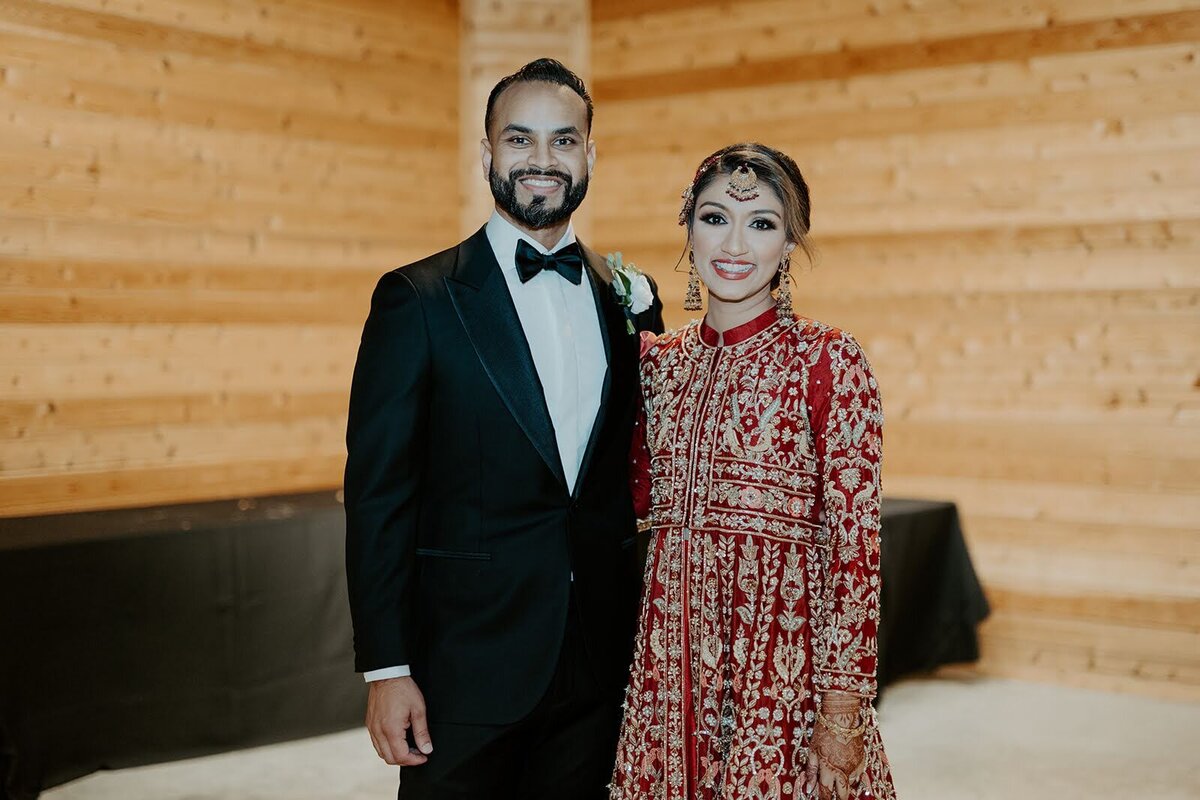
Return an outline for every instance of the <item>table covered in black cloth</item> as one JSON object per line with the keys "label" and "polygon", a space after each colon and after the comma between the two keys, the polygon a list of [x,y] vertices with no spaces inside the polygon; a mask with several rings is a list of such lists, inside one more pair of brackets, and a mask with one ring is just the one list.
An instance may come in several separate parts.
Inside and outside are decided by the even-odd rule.
{"label": "table covered in black cloth", "polygon": [[[343,564],[344,515],[335,495],[327,492],[273,498],[0,520],[0,799],[27,800],[47,788],[98,770],[121,768],[218,752],[341,730],[362,724],[366,687],[354,671]],[[879,633],[881,686],[903,673],[977,658],[976,626],[988,609],[971,566],[953,504],[887,499],[884,506],[882,625]]]}
{"label": "table covered in black cloth", "polygon": [[941,665],[978,660],[979,655],[976,628],[988,615],[989,607],[970,560],[954,503],[884,498],[881,545],[881,622],[878,634],[879,657],[877,671],[879,690],[902,675],[931,669]]}

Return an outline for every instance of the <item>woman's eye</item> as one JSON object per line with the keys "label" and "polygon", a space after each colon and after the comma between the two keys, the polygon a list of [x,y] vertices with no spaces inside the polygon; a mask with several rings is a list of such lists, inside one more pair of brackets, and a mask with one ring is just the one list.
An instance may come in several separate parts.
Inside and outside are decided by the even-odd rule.
{"label": "woman's eye", "polygon": [[701,216],[701,221],[711,225],[715,225],[724,224],[725,221],[722,215],[715,213],[712,213]]}
{"label": "woman's eye", "polygon": [[764,219],[756,219],[751,223],[752,227],[758,230],[774,230],[776,226],[772,221]]}

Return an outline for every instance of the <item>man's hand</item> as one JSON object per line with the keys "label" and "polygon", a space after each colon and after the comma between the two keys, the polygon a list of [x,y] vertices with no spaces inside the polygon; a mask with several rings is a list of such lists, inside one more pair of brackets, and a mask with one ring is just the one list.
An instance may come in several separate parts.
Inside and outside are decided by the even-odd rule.
{"label": "man's hand", "polygon": [[[366,719],[366,726],[379,757],[389,764],[404,767],[424,764],[433,749],[427,726],[426,711],[423,695],[411,676],[370,682]],[[405,734],[411,726],[418,750],[410,748]]]}

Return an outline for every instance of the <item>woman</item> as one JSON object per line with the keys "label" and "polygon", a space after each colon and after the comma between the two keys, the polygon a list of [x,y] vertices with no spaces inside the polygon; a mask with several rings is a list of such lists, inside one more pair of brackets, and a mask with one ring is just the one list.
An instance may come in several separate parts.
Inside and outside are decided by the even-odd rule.
{"label": "woman", "polygon": [[640,517],[650,516],[653,531],[637,642],[611,791],[612,798],[894,798],[895,793],[870,701],[875,692],[880,502],[881,408],[875,380],[860,346],[846,332],[791,313],[788,266],[794,248],[808,252],[809,198],[806,184],[792,158],[767,146],[740,143],[720,150],[702,163],[685,194],[679,223],[687,226],[691,271],[685,308],[699,309],[701,278],[708,290],[708,313],[703,319],[646,346],[641,370],[645,412],[634,449],[634,491]]}

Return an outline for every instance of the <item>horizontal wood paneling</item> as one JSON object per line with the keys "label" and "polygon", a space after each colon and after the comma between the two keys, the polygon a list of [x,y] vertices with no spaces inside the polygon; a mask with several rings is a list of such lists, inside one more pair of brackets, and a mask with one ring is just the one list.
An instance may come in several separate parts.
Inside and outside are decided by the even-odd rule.
{"label": "horizontal wood paneling", "polygon": [[362,319],[379,273],[451,245],[458,218],[458,5],[451,0],[433,2],[168,0],[149,4],[134,0],[14,0],[0,4],[0,418],[0,516],[189,501],[250,494],[336,487],[340,482],[347,394]]}
{"label": "horizontal wood paneling", "polygon": [[[895,0],[879,2],[794,2],[790,0],[744,0],[735,3],[705,4],[658,12],[649,3],[640,12],[594,24],[593,46],[598,67],[602,59],[606,69],[596,75],[597,88],[636,74],[658,79],[675,70],[692,72],[698,85],[719,76],[758,76],[762,82],[779,82],[781,78],[820,77],[822,63],[838,64],[836,75],[871,68],[884,70],[911,68],[917,55],[926,54],[925,65],[963,61],[1009,60],[1084,47],[1101,48],[1115,41],[1146,42],[1150,37],[1138,39],[1140,31],[1198,7],[1194,0],[1036,0],[1022,3],[975,0],[939,0],[917,3]],[[674,93],[677,85],[666,78],[663,94]],[[765,63],[777,67],[774,73],[762,68]],[[1171,36],[1160,29],[1155,36]],[[696,91],[694,84],[683,91]]]}
{"label": "horizontal wood paneling", "polygon": [[300,458],[289,454],[278,458],[262,455],[251,460],[239,461],[223,458],[213,463],[192,463],[90,470],[50,475],[13,475],[0,482],[0,503],[8,517],[60,512],[66,509],[102,509],[177,503],[186,498],[189,502],[234,497],[245,497],[322,490],[338,484],[345,460],[344,453],[333,456],[310,455]]}
{"label": "horizontal wood paneling", "polygon": [[680,191],[704,155],[730,142],[758,139],[795,156],[811,185],[818,264],[793,268],[799,311],[851,331],[865,346],[881,383],[887,420],[884,487],[888,494],[952,499],[959,504],[974,560],[997,611],[984,628],[979,672],[1200,700],[1200,268],[1200,3],[1171,0],[1040,0],[1019,3],[952,0],[824,3],[758,0],[737,3],[609,0],[593,3],[593,68],[600,160],[591,200],[599,244],[653,271],[661,286],[671,324],[679,324],[686,274],[675,269],[684,242],[675,221]]}
{"label": "horizontal wood paneling", "polygon": [[[846,39],[838,40],[842,48],[828,52],[803,53],[769,59],[747,59],[745,54],[715,46],[705,52],[730,58],[730,64],[699,68],[685,60],[683,68],[674,71],[638,72],[627,77],[597,81],[596,92],[615,101],[791,83],[797,80],[843,80],[861,75],[1010,61],[1024,62],[1038,57],[1173,43],[1191,43],[1200,37],[1200,11],[1180,12],[1052,25],[1026,30],[1004,30],[951,39],[907,40],[875,47],[849,47]],[[658,59],[663,53],[691,54],[686,48],[642,48],[629,52]],[[722,30],[714,38],[727,42],[731,32]],[[880,23],[892,32],[892,20],[884,18]],[[932,31],[921,31],[925,35],[938,35]],[[1002,11],[1003,3],[992,5]]]}

